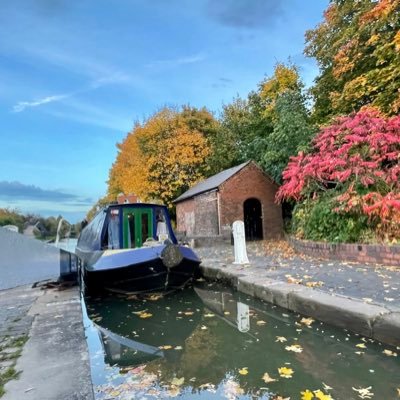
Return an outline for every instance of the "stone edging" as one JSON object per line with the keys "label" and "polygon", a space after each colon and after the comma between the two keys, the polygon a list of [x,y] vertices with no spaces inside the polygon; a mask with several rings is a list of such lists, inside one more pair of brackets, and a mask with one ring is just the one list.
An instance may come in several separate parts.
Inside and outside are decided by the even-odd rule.
{"label": "stone edging", "polygon": [[391,246],[362,244],[340,243],[332,243],[316,242],[296,239],[289,236],[287,240],[296,252],[302,253],[311,256],[339,260],[360,262],[363,263],[373,263],[400,267],[400,246],[398,245]]}
{"label": "stone edging", "polygon": [[349,330],[394,346],[400,346],[400,310],[391,310],[379,305],[367,304],[358,299],[329,294],[316,289],[261,277],[253,276],[248,276],[240,271],[231,270],[226,267],[220,267],[202,263],[200,267],[204,277],[211,280],[221,280],[243,293],[279,306],[292,311],[306,315],[340,328],[344,328]]}

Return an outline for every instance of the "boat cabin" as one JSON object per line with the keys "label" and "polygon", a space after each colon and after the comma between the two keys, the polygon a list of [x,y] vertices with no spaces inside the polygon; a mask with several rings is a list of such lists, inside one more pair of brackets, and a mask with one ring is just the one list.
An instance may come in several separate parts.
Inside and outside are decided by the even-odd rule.
{"label": "boat cabin", "polygon": [[81,233],[77,247],[93,250],[122,249],[128,249],[139,248],[144,245],[162,243],[169,239],[173,243],[177,243],[170,221],[169,215],[166,207],[161,205],[138,203],[133,204],[121,204],[111,205],[99,212],[95,217],[84,229]]}

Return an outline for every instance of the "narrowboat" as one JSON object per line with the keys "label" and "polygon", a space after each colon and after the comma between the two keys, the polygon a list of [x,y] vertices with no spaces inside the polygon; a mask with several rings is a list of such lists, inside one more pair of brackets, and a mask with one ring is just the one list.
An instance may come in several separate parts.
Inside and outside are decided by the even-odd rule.
{"label": "narrowboat", "polygon": [[78,240],[76,251],[80,261],[82,280],[86,295],[106,289],[115,292],[128,293],[162,292],[183,287],[190,282],[198,271],[200,260],[191,248],[177,242],[166,207],[161,205],[140,203],[130,203],[126,204],[112,204],[101,210],[82,231]]}

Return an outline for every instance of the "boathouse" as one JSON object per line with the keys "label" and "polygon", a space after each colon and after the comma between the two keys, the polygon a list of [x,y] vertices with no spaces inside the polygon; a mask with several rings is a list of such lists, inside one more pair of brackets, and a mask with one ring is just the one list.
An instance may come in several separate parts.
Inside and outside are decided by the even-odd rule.
{"label": "boathouse", "polygon": [[275,203],[275,195],[278,187],[269,176],[265,174],[257,164],[252,161],[248,161],[235,167],[223,171],[197,184],[173,201],[176,205],[177,231],[185,233],[188,238],[210,237],[215,238],[229,238],[232,224],[237,219],[245,222],[246,240],[256,240],[280,237],[283,231],[283,223],[281,206]]}

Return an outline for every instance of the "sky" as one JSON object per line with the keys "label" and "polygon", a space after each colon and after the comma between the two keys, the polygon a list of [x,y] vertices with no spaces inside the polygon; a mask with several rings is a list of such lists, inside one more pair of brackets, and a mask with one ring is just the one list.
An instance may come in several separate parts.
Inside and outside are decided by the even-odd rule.
{"label": "sky", "polygon": [[165,105],[206,107],[218,116],[224,104],[231,102],[236,95],[244,97],[266,76],[272,76],[275,63],[290,60],[296,64],[306,85],[310,86],[318,71],[315,61],[303,56],[305,31],[315,27],[322,19],[329,0],[151,0],[79,0],[1,0],[0,9],[0,206],[45,216],[61,214],[72,223],[80,220],[97,200],[106,193],[109,170],[117,155],[116,144],[123,140],[136,121],[142,121]]}

